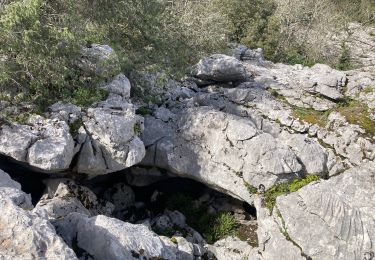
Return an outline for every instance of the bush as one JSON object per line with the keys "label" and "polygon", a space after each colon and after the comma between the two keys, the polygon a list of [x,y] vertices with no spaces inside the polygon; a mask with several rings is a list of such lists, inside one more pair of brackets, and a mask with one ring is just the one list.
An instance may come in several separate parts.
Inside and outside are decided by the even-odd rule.
{"label": "bush", "polygon": [[186,1],[132,0],[116,0],[112,1],[100,0],[91,1],[59,0],[52,1],[42,0],[12,0],[0,3],[0,92],[10,92],[13,96],[20,92],[25,93],[31,102],[39,102],[43,107],[58,100],[66,100],[74,96],[81,95],[83,87],[93,87],[101,78],[86,78],[76,64],[80,54],[81,47],[93,43],[107,44],[113,47],[120,58],[122,72],[128,73],[132,70],[151,66],[158,70],[165,70],[174,75],[182,75],[187,66],[197,61],[198,57],[211,52],[215,49],[219,51],[225,46],[226,40],[221,30],[219,15],[213,12],[208,16],[201,12],[199,16],[195,15],[192,11],[210,7],[209,2],[202,3],[195,1],[188,1],[188,10],[183,8]]}

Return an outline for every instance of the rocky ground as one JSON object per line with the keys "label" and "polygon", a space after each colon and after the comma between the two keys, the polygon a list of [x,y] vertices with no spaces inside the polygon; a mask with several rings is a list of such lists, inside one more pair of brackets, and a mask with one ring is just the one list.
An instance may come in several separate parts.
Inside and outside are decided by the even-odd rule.
{"label": "rocky ground", "polygon": [[[82,69],[106,74],[107,80],[98,86],[109,91],[109,97],[86,108],[62,102],[51,105],[44,115],[32,116],[25,123],[1,122],[0,130],[0,184],[0,259],[257,259],[375,259],[375,69],[371,65],[351,71],[338,71],[320,63],[310,68],[297,65],[275,64],[264,59],[260,49],[252,50],[240,45],[231,56],[218,54],[202,59],[182,82],[166,78],[162,73],[153,73],[132,75],[133,88],[123,74],[115,76],[110,73],[119,60],[109,46],[94,45],[86,49]],[[8,102],[0,102],[0,108],[9,114],[20,110]],[[143,96],[142,100],[130,97],[132,90]]]}

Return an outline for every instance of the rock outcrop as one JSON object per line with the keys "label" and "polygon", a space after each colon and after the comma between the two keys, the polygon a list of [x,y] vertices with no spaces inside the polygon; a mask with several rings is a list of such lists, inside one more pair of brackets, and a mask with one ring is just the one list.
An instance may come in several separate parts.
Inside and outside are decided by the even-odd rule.
{"label": "rock outcrop", "polygon": [[125,223],[116,219],[106,217],[101,215],[91,218],[84,215],[76,214],[72,214],[61,221],[56,223],[57,229],[67,243],[70,245],[77,242],[77,246],[83,250],[94,259],[138,259],[142,257],[146,259],[156,259],[158,258],[175,260],[178,251],[177,246],[166,238],[162,238],[158,236],[143,225],[134,225],[129,223]]}
{"label": "rock outcrop", "polygon": [[203,59],[197,64],[194,73],[193,71],[193,76],[201,80],[208,81],[221,82],[225,82],[242,81],[246,80],[248,74],[243,64],[233,57],[224,55],[217,54]]}
{"label": "rock outcrop", "polygon": [[28,211],[32,206],[30,196],[23,193],[20,189],[20,184],[12,181],[7,174],[0,170],[0,207],[1,211],[0,218],[0,257],[3,259],[43,259],[50,260],[59,259],[70,260],[77,259],[75,254],[72,249],[68,247],[56,233],[54,227],[42,216]]}
{"label": "rock outcrop", "polygon": [[27,163],[32,166],[48,172],[56,172],[63,171],[69,168],[74,155],[74,142],[72,137],[69,132],[69,127],[66,122],[55,119],[45,119],[41,117],[32,117],[27,125],[14,124],[8,125],[5,124],[0,127],[0,153],[7,156],[11,157],[16,160]]}
{"label": "rock outcrop", "polygon": [[93,108],[88,108],[87,115],[83,120],[83,126],[79,131],[82,147],[78,159],[76,167],[78,172],[82,173],[86,173],[90,175],[99,175],[122,170],[135,164],[141,161],[145,154],[145,149],[143,143],[138,136],[142,130],[143,124],[141,118],[136,115],[134,109],[133,105],[122,100],[108,100]]}
{"label": "rock outcrop", "polygon": [[[375,76],[373,67],[347,71],[339,71],[322,64],[311,66],[276,64],[265,60],[261,49],[253,50],[241,45],[233,51],[233,57],[219,54],[202,59],[182,82],[166,78],[164,73],[149,73],[134,76],[138,85],[136,91],[145,100],[130,100],[131,81],[120,72],[119,59],[109,46],[94,44],[83,49],[81,58],[77,63],[83,74],[103,79],[96,87],[108,90],[108,97],[87,107],[61,102],[51,105],[43,116],[33,116],[24,124],[4,122],[0,123],[0,153],[32,169],[52,174],[64,175],[64,179],[45,179],[46,190],[34,208],[30,196],[21,191],[21,186],[0,169],[0,258],[9,259],[103,259],[266,259],[344,259],[373,260],[375,256],[375,171],[375,109],[374,96]],[[227,211],[240,224],[257,226],[257,240],[241,241],[234,236],[222,237],[215,243],[208,245],[204,230],[201,235],[182,212],[157,207],[167,200],[166,195],[156,189],[149,193],[147,186],[171,177],[181,177],[196,180],[220,192],[238,199],[234,202],[204,195],[191,201],[194,207],[204,207],[210,217]],[[307,184],[298,179],[309,175],[320,176],[320,180]],[[248,216],[244,208],[255,205],[257,218]],[[117,183],[100,182],[106,178],[118,178]],[[144,201],[138,201],[137,190],[147,197]],[[11,105],[1,102],[0,107],[5,109]]]}
{"label": "rock outcrop", "polygon": [[[285,252],[289,253],[281,259],[298,259],[302,257],[313,259],[372,259],[374,251],[375,207],[374,203],[375,191],[374,186],[375,182],[374,163],[368,163],[356,168],[351,169],[326,181],[315,182],[294,193],[278,197],[272,216],[258,215],[259,227],[258,232],[264,247],[264,256],[268,255],[270,259],[278,257]],[[259,202],[257,212],[262,212],[261,206]],[[293,249],[279,251],[280,247]],[[292,250],[297,253],[291,255]]]}

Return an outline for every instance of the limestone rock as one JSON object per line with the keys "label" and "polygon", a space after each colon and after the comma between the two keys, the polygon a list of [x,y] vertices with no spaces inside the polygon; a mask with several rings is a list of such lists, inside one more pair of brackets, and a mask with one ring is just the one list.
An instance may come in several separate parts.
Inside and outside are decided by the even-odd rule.
{"label": "limestone rock", "polygon": [[114,215],[119,218],[123,211],[134,205],[135,201],[135,195],[131,187],[123,183],[118,183],[109,189],[105,191],[104,195],[104,199],[114,204]]}
{"label": "limestone rock", "polygon": [[32,209],[33,207],[31,200],[31,196],[22,192],[21,187],[21,185],[17,182],[11,179],[9,175],[5,172],[1,170],[0,171],[0,199],[7,199],[11,201],[17,206],[27,210]]}
{"label": "limestone rock", "polygon": [[368,163],[356,168],[353,168],[343,173],[338,176],[322,182],[308,185],[297,192],[277,199],[277,206],[285,222],[285,227],[291,239],[297,243],[305,254],[310,256],[314,259],[364,259],[367,253],[375,252],[374,244],[375,238],[375,207],[373,198],[375,198],[375,191],[374,187],[375,183],[374,163]]}
{"label": "limestone rock", "polygon": [[235,237],[229,237],[225,238],[218,241],[213,245],[208,245],[208,250],[212,252],[215,256],[217,260],[228,260],[226,259],[236,260],[251,259],[258,260],[265,259],[261,255],[257,253],[257,249],[252,248],[248,243],[241,240]]}
{"label": "limestone rock", "polygon": [[88,75],[93,75],[98,76],[102,78],[106,78],[117,75],[120,70],[120,66],[118,58],[115,52],[110,46],[106,45],[93,44],[89,46],[82,48],[81,59],[79,60],[77,65]]}
{"label": "limestone rock", "polygon": [[[166,169],[177,175],[197,180],[226,193],[244,200],[251,201],[249,192],[246,187],[245,181],[256,187],[261,184],[270,186],[280,179],[287,179],[303,168],[290,148],[280,143],[271,135],[258,130],[252,121],[211,109],[207,107],[202,107],[183,110],[177,115],[178,121],[163,125],[160,121],[148,116],[145,121],[145,131],[142,137],[148,147],[148,153],[142,163],[146,165],[155,166]],[[158,132],[152,131],[154,124],[159,124]]]}
{"label": "limestone rock", "polygon": [[41,117],[35,117],[30,119],[29,125],[20,125],[16,124],[10,125],[3,125],[0,130],[0,153],[22,162],[25,162],[32,166],[45,171],[51,172],[62,171],[68,169],[74,156],[74,142],[72,137],[69,132],[69,128],[66,122],[55,119],[45,119]]}
{"label": "limestone rock", "polygon": [[95,259],[137,259],[140,257],[144,257],[148,259],[156,258],[171,259],[175,259],[178,251],[177,247],[171,242],[167,243],[145,226],[126,223],[116,219],[106,217],[101,215],[90,218],[84,215],[76,214],[72,214],[64,219],[56,223],[57,230],[68,244],[71,245],[76,236],[77,246],[88,253]]}
{"label": "limestone rock", "polygon": [[70,249],[56,233],[54,227],[46,220],[33,213],[24,210],[18,207],[10,201],[1,199],[0,202],[1,211],[0,218],[0,241],[2,241],[0,248],[0,256],[5,257],[2,259],[35,259],[33,258],[50,260],[61,259],[66,260],[77,259],[72,249]]}
{"label": "limestone rock", "polygon": [[82,109],[79,107],[73,104],[61,102],[57,102],[49,107],[48,110],[48,117],[51,118],[56,119],[67,122],[69,124],[71,124],[75,122],[82,116]]}
{"label": "limestone rock", "polygon": [[100,201],[92,191],[86,187],[78,185],[73,181],[68,179],[57,179],[53,180],[46,181],[47,191],[43,196],[35,207],[34,212],[40,212],[45,211],[51,219],[56,219],[65,217],[74,212],[84,214],[89,216],[93,216],[101,214],[110,215],[114,209],[114,205],[109,202]]}
{"label": "limestone rock", "polygon": [[145,154],[145,149],[143,143],[137,135],[142,131],[143,124],[141,119],[136,115],[132,105],[124,101],[113,101],[101,102],[98,107],[88,109],[88,117],[84,119],[85,131],[85,140],[78,158],[77,167],[77,172],[86,173],[90,175],[99,175],[122,170],[131,166],[141,161]]}
{"label": "limestone rock", "polygon": [[291,148],[298,157],[304,168],[304,171],[309,174],[314,174],[314,175],[318,174],[324,177],[327,175],[328,171],[327,167],[327,163],[328,155],[324,148],[315,140],[307,137],[308,136],[294,134],[290,134],[285,131],[280,135],[280,140],[283,140],[285,144],[291,147]]}
{"label": "limestone rock", "polygon": [[59,259],[69,260],[77,259],[73,250],[68,247],[56,233],[53,226],[44,218],[27,210],[32,209],[31,198],[20,190],[20,184],[14,181],[4,172],[0,170],[0,207],[1,211],[0,218],[0,257],[3,259],[32,259],[36,258],[50,260]]}
{"label": "limestone rock", "polygon": [[219,54],[216,54],[209,57],[203,59],[199,61],[199,62],[196,66],[196,70],[193,75],[198,78],[204,80],[209,80],[221,82],[236,81],[241,81],[246,80],[247,76],[245,68],[238,60],[233,57],[228,56]]}
{"label": "limestone rock", "polygon": [[107,83],[102,84],[100,87],[107,90],[108,92],[116,94],[121,96],[124,98],[130,98],[131,85],[129,80],[124,74],[120,74],[118,75],[112,79]]}
{"label": "limestone rock", "polygon": [[352,168],[337,176],[332,177],[328,180],[317,181],[306,186],[296,192],[278,197],[272,214],[270,217],[268,209],[264,208],[260,200],[256,201],[258,220],[258,236],[260,243],[260,248],[265,259],[297,259],[301,258],[320,259],[363,259],[374,254],[374,235],[375,221],[374,202],[375,192],[374,163],[370,162],[359,167]]}

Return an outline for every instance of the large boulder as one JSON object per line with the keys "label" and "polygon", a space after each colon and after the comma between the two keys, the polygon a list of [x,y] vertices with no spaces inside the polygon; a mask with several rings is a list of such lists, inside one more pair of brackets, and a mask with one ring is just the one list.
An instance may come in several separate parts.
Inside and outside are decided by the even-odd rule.
{"label": "large boulder", "polygon": [[56,222],[56,226],[58,231],[69,245],[76,241],[78,248],[85,251],[95,259],[106,259],[110,260],[125,259],[138,259],[141,257],[147,259],[175,259],[178,252],[177,246],[169,240],[161,238],[151,231],[147,226],[141,225],[137,225],[123,222],[119,220],[100,215],[95,217],[90,218],[86,216],[74,213],[60,221]]}
{"label": "large boulder", "polygon": [[3,199],[7,199],[13,202],[15,205],[20,207],[24,209],[32,209],[33,207],[31,200],[31,196],[29,194],[25,194],[21,189],[21,185],[17,182],[11,179],[11,177],[6,173],[0,169],[0,198]]}
{"label": "large boulder", "polygon": [[246,120],[240,117],[218,111],[208,107],[202,107],[183,110],[176,116],[176,120],[166,123],[153,117],[145,117],[145,131],[143,135],[143,140],[148,148],[148,152],[142,163],[149,166],[155,166],[166,169],[179,176],[195,179],[223,192],[244,200],[251,202],[251,196],[247,188],[249,184],[256,187],[262,184],[268,187],[281,180],[286,180],[294,177],[302,168],[297,157],[290,148],[278,141],[273,136],[258,129],[251,120]]}
{"label": "large boulder", "polygon": [[[328,180],[312,183],[294,193],[278,197],[274,208],[272,217],[258,215],[258,221],[262,223],[269,219],[269,223],[278,223],[273,225],[261,226],[262,234],[268,234],[267,240],[263,239],[266,246],[265,251],[272,241],[274,246],[268,252],[272,258],[287,259],[291,258],[280,258],[280,248],[286,248],[281,244],[282,240],[275,238],[281,235],[288,239],[289,246],[296,246],[302,255],[311,259],[372,259],[374,255],[375,227],[375,188],[375,164],[371,162],[345,172]],[[258,203],[258,211],[262,212],[264,209]]]}
{"label": "large boulder", "polygon": [[94,75],[103,78],[107,78],[112,77],[118,74],[120,70],[120,65],[118,57],[114,50],[110,46],[106,45],[93,44],[87,47],[83,47],[81,53],[81,57],[77,64],[82,71],[86,74],[91,76]]}
{"label": "large boulder", "polygon": [[82,137],[82,147],[78,159],[76,167],[78,172],[93,175],[104,174],[122,170],[140,162],[143,158],[145,154],[145,148],[142,142],[138,136],[141,132],[143,127],[142,119],[136,115],[133,105],[123,100],[115,100],[104,101],[96,107],[87,109],[87,117],[83,119],[84,128],[81,128],[80,133]]}
{"label": "large boulder", "polygon": [[30,119],[27,125],[12,124],[10,125],[3,124],[0,128],[0,154],[8,156],[18,161],[24,162],[43,171],[54,172],[66,170],[70,167],[74,154],[74,141],[69,131],[69,127],[66,122],[55,119],[45,119],[39,116],[35,116]]}
{"label": "large boulder", "polygon": [[209,57],[203,59],[199,61],[199,62],[194,69],[193,76],[199,79],[204,80],[221,82],[244,81],[247,77],[247,73],[245,68],[242,63],[235,58],[229,56],[218,54],[216,54]]}
{"label": "large boulder", "polygon": [[98,214],[110,215],[114,209],[114,205],[109,202],[99,200],[95,194],[89,188],[77,184],[73,181],[69,179],[53,179],[45,181],[47,188],[45,193],[34,208],[33,212],[46,212],[49,218],[56,219],[65,217],[74,212],[91,216],[100,215]]}
{"label": "large boulder", "polygon": [[4,172],[0,170],[0,207],[1,211],[0,218],[0,259],[40,259],[53,260],[57,259],[70,260],[77,259],[75,254],[56,233],[54,227],[42,216],[29,211],[32,207],[31,198],[20,190],[20,184],[14,181]]}

